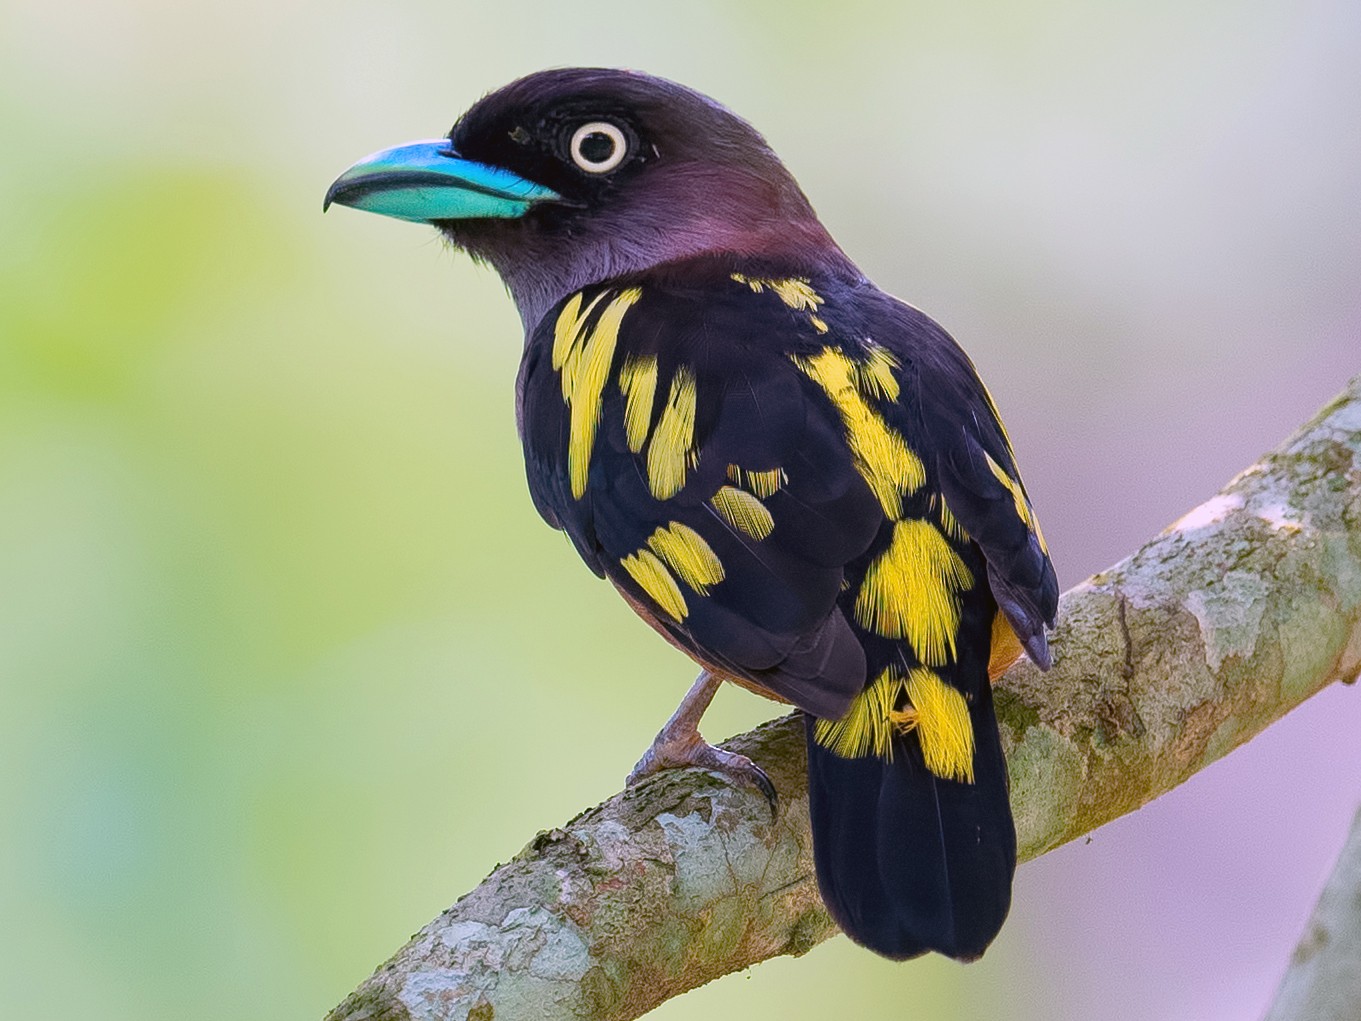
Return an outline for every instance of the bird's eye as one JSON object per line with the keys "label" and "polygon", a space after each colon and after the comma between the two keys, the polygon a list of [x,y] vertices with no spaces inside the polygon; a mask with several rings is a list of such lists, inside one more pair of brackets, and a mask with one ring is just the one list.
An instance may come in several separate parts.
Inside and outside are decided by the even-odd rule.
{"label": "bird's eye", "polygon": [[614,169],[623,161],[628,149],[627,140],[622,130],[613,123],[598,121],[584,124],[577,128],[571,139],[569,149],[572,160],[580,169],[593,174],[604,174]]}

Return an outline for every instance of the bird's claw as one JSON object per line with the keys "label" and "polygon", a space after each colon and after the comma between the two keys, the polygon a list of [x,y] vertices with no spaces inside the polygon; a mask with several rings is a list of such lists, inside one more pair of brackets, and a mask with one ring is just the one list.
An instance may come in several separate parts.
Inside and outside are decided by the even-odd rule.
{"label": "bird's claw", "polygon": [[716,747],[705,742],[694,732],[679,740],[668,738],[664,731],[637,763],[625,782],[630,786],[634,786],[646,778],[665,769],[695,767],[719,774],[735,785],[753,787],[765,797],[774,816],[778,807],[778,794],[768,775],[747,756]]}

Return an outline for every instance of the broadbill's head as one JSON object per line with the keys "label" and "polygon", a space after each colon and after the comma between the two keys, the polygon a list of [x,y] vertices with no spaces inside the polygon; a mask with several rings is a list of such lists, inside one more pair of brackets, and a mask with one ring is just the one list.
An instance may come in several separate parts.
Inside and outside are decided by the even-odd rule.
{"label": "broadbill's head", "polygon": [[729,110],[689,88],[641,73],[604,69],[557,69],[532,74],[486,96],[464,114],[445,138],[383,150],[351,167],[331,186],[325,201],[433,225],[457,246],[490,263],[506,282],[528,327],[557,301],[578,288],[693,255],[726,255],[781,264],[789,270],[857,272],[821,225],[799,186],[757,131]]}

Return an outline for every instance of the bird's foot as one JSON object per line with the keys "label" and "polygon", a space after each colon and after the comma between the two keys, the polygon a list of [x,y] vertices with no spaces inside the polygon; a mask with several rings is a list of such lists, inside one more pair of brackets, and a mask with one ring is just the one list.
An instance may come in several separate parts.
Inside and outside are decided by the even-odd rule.
{"label": "bird's foot", "polygon": [[754,787],[766,798],[774,815],[778,806],[778,794],[767,774],[747,756],[721,749],[705,742],[695,729],[680,733],[671,733],[668,726],[660,732],[653,744],[637,763],[627,779],[627,786],[634,786],[646,778],[665,769],[691,767],[701,768],[719,774],[735,785]]}

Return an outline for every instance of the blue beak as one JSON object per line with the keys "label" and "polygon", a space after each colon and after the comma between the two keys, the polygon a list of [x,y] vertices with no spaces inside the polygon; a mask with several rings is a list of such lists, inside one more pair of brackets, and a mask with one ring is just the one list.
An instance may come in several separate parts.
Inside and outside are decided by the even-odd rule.
{"label": "blue beak", "polygon": [[410,221],[423,223],[451,219],[492,218],[518,218],[539,202],[561,200],[557,193],[500,168],[463,159],[453,152],[447,138],[409,143],[372,154],[346,170],[328,189],[322,211],[334,203]]}

